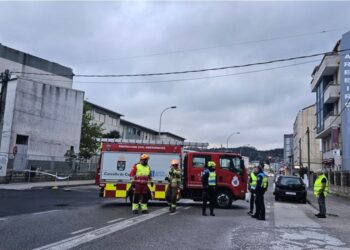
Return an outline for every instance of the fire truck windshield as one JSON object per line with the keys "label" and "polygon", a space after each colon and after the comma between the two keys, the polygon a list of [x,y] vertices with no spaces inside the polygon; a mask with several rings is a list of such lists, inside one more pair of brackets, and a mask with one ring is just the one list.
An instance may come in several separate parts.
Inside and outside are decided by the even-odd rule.
{"label": "fire truck windshield", "polygon": [[220,157],[220,167],[226,169],[227,169],[233,172],[237,173],[241,173],[242,171],[241,160],[239,157],[235,156],[224,156]]}

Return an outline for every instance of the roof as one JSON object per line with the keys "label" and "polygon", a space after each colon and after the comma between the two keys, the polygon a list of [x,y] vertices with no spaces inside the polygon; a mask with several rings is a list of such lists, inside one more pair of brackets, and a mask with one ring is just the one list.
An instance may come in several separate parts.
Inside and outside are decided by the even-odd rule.
{"label": "roof", "polygon": [[157,134],[159,134],[157,133],[159,132],[154,130],[140,125],[126,120],[125,119],[121,119],[120,122],[122,124],[124,124],[134,126],[142,129],[156,135]]}
{"label": "roof", "polygon": [[123,116],[124,116],[124,115],[111,110],[95,104],[88,101],[84,101],[84,103],[86,103],[88,105],[98,109],[102,110],[107,113],[113,114],[120,117]]}
{"label": "roof", "polygon": [[186,138],[181,137],[177,135],[173,134],[169,132],[161,132],[161,135],[168,135],[172,137],[174,137],[181,140],[186,140]]}
{"label": "roof", "polygon": [[63,66],[59,64],[34,56],[24,52],[19,51],[9,47],[5,46],[0,43],[0,57],[17,63],[31,67],[57,75],[60,75],[70,79],[73,79],[73,71],[71,68]]}

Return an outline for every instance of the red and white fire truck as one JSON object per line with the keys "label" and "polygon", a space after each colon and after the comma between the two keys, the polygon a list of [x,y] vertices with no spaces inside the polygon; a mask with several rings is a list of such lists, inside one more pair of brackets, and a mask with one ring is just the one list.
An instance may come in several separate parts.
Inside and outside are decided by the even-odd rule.
{"label": "red and white fire truck", "polygon": [[171,160],[176,159],[180,162],[182,177],[180,192],[181,197],[198,201],[202,200],[202,193],[201,174],[205,165],[210,161],[214,161],[217,165],[216,169],[217,179],[217,205],[222,208],[226,208],[230,207],[233,201],[239,199],[245,199],[245,194],[247,190],[247,172],[242,158],[239,154],[219,152],[188,151],[183,149],[188,146],[195,147],[207,146],[207,144],[186,142],[179,144],[173,143],[152,143],[139,141],[127,142],[121,140],[101,139],[101,154],[100,165],[97,171],[96,184],[100,186],[100,196],[107,198],[123,198],[127,201],[132,199],[133,192],[129,174],[133,165],[139,162],[140,154],[147,153],[150,157],[148,164],[151,168],[151,173],[152,181],[148,185],[152,199],[157,200],[166,200],[166,194],[168,183],[165,179],[169,171]]}

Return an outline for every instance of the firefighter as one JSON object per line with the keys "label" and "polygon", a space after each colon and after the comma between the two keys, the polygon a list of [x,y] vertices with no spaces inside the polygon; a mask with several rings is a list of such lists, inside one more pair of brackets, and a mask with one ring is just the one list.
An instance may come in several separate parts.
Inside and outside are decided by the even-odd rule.
{"label": "firefighter", "polygon": [[250,199],[250,211],[248,213],[249,215],[253,215],[255,199],[255,190],[257,182],[258,168],[257,166],[254,166],[253,170],[249,175],[249,179],[248,190],[249,190],[251,194]]}
{"label": "firefighter", "polygon": [[211,216],[215,216],[214,212],[214,208],[216,196],[216,187],[217,181],[215,169],[216,165],[217,164],[213,161],[209,161],[207,165],[207,166],[202,173],[203,196],[202,213],[203,216],[207,216],[206,212],[207,200],[209,200],[210,204],[210,214]]}
{"label": "firefighter", "polygon": [[148,213],[148,209],[147,205],[149,193],[148,184],[149,181],[151,181],[151,170],[149,165],[148,164],[149,156],[146,154],[142,154],[140,158],[140,162],[138,164],[134,165],[130,173],[130,176],[135,187],[133,200],[132,207],[133,214],[138,214],[139,206],[139,202],[141,202],[141,210],[144,214]]}
{"label": "firefighter", "polygon": [[328,180],[326,176],[322,170],[318,170],[317,173],[318,175],[316,180],[314,184],[314,194],[317,199],[318,199],[319,207],[319,213],[314,215],[317,217],[320,218],[326,218],[326,209],[325,198],[327,195],[329,191],[329,187]]}
{"label": "firefighter", "polygon": [[265,174],[263,170],[264,166],[264,162],[260,162],[258,169],[259,171],[257,177],[257,182],[255,190],[256,197],[255,199],[256,211],[254,215],[251,216],[259,220],[265,220],[265,213],[264,194],[268,187],[268,178],[266,174]]}
{"label": "firefighter", "polygon": [[179,191],[181,179],[181,173],[179,167],[179,161],[177,160],[172,160],[171,163],[171,167],[169,172],[169,176],[166,179],[169,181],[168,192],[170,200],[169,209],[171,213],[174,213],[176,211],[176,207],[177,195]]}

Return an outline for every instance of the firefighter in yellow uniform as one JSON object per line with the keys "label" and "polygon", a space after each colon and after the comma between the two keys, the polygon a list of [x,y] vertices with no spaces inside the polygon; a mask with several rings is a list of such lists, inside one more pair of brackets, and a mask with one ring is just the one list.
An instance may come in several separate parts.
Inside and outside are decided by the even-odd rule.
{"label": "firefighter in yellow uniform", "polygon": [[169,172],[169,176],[167,178],[168,182],[169,180],[169,185],[168,189],[170,201],[170,205],[169,209],[171,213],[174,213],[176,210],[176,206],[177,196],[179,191],[181,179],[181,173],[179,167],[179,161],[177,160],[172,160],[171,163],[171,167]]}
{"label": "firefighter in yellow uniform", "polygon": [[317,217],[320,218],[326,218],[326,209],[325,198],[328,194],[329,190],[329,186],[327,177],[326,176],[321,169],[320,171],[319,169],[317,178],[314,184],[314,194],[317,199],[318,197],[319,209],[319,213],[314,215]]}
{"label": "firefighter in yellow uniform", "polygon": [[132,206],[132,210],[134,214],[138,214],[139,206],[139,201],[141,201],[141,209],[142,213],[148,213],[148,206],[147,208],[149,190],[148,187],[148,183],[151,179],[151,170],[149,165],[148,164],[149,156],[146,154],[142,154],[140,158],[140,162],[139,163],[134,165],[130,173],[130,176],[135,186],[133,202]]}

